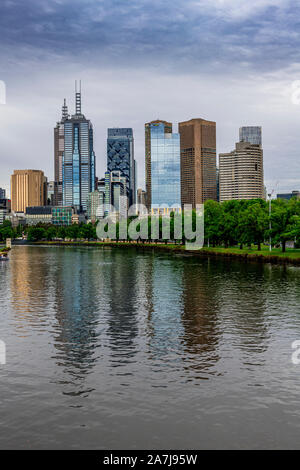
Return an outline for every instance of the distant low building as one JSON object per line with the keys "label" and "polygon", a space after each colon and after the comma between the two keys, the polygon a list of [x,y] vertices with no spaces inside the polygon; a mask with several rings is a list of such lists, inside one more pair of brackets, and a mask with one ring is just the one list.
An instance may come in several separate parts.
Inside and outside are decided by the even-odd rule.
{"label": "distant low building", "polygon": [[0,225],[2,225],[7,216],[10,212],[11,206],[11,201],[7,199],[3,198],[0,198]]}
{"label": "distant low building", "polygon": [[290,193],[283,193],[277,194],[277,199],[280,199],[289,200],[294,197],[300,199],[300,191],[295,190]]}
{"label": "distant low building", "polygon": [[69,206],[61,206],[57,207],[47,206],[35,206],[33,207],[27,207],[25,215],[27,225],[36,225],[40,223],[58,225],[63,226],[67,226],[72,224],[72,217],[75,212],[73,207]]}
{"label": "distant low building", "polygon": [[59,206],[61,207],[56,207],[52,208],[52,224],[55,225],[65,226],[72,225],[72,216],[74,215],[75,211],[73,207],[71,206]]}
{"label": "distant low building", "polygon": [[26,224],[26,220],[25,213],[21,212],[10,212],[5,216],[5,220],[9,220],[10,221],[13,228],[15,228],[19,226],[20,225],[25,226]]}
{"label": "distant low building", "polygon": [[26,210],[25,214],[26,220],[26,224],[31,226],[40,223],[48,224],[52,224],[52,207],[50,206],[41,206],[37,207],[27,207]]}

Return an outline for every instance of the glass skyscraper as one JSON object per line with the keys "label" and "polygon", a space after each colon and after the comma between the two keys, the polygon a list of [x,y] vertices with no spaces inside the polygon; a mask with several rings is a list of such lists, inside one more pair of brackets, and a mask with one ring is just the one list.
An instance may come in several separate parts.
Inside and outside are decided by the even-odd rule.
{"label": "glass skyscraper", "polygon": [[253,145],[262,145],[262,128],[259,126],[247,126],[245,127],[241,127],[239,130],[239,141],[242,142],[248,142],[252,144]]}
{"label": "glass skyscraper", "polygon": [[107,149],[107,168],[108,172],[119,171],[121,176],[126,178],[127,195],[130,206],[136,202],[136,167],[134,157],[134,145],[133,132],[132,128],[108,128]]}
{"label": "glass skyscraper", "polygon": [[166,133],[165,123],[157,121],[149,123],[151,152],[151,209],[164,208],[175,206],[181,207],[180,163],[180,134],[170,133],[168,128]]}
{"label": "glass skyscraper", "polygon": [[[81,110],[81,89],[76,90],[75,94],[76,104],[75,114],[69,117],[66,106],[64,104],[62,120],[58,125],[56,133],[58,142],[55,146],[57,149],[56,175],[59,180],[61,177],[62,195],[62,205],[67,206],[72,206],[78,211],[87,211],[88,195],[95,190],[95,169],[96,171],[95,155],[93,147],[93,127],[90,120],[86,119]],[[60,169],[60,157],[61,159],[61,172]]]}

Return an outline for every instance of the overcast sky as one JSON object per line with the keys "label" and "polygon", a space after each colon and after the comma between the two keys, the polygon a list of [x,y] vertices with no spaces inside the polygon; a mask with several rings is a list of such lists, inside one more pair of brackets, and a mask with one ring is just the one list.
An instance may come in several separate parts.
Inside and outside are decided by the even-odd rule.
{"label": "overcast sky", "polygon": [[9,189],[9,178],[14,169],[42,169],[49,180],[53,179],[53,129],[61,114],[62,101],[65,97],[71,113],[74,109],[74,80],[82,79],[83,113],[94,123],[97,176],[102,177],[106,167],[106,136],[108,127],[134,127],[135,153],[139,170],[138,186],[144,187],[144,123],[157,118],[173,122],[175,132],[179,121],[200,117],[217,122],[217,153],[231,151],[238,139],[238,128],[243,125],[261,125],[263,129],[263,141],[265,165],[265,182],[269,190],[277,186],[278,191],[300,189],[300,103],[300,49],[300,0],[164,0],[1,0],[0,19],[0,79],[6,83],[6,104],[0,104],[0,186]]}

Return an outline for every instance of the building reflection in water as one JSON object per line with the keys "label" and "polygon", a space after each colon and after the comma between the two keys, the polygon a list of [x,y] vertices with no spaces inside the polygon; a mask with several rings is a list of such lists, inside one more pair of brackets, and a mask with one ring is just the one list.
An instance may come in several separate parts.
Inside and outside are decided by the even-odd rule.
{"label": "building reflection in water", "polygon": [[42,327],[47,318],[47,312],[51,303],[51,295],[49,295],[49,284],[52,278],[52,269],[51,258],[44,256],[42,249],[38,249],[27,247],[14,247],[13,252],[11,253],[9,265],[10,271],[10,302],[16,322],[16,327],[19,331],[23,330],[25,335],[28,327]]}
{"label": "building reflection in water", "polygon": [[187,354],[187,366],[196,372],[207,371],[215,365],[220,359],[218,348],[221,333],[220,328],[219,308],[218,303],[218,286],[211,282],[210,271],[210,263],[188,258],[184,260],[182,281],[183,287],[183,308],[181,317],[184,330],[181,338],[184,349]]}
{"label": "building reflection in water", "polygon": [[89,372],[97,360],[96,349],[100,347],[99,316],[99,298],[101,298],[101,277],[99,277],[99,264],[96,250],[81,249],[71,250],[67,249],[61,249],[60,261],[57,267],[53,289],[55,300],[55,315],[57,322],[55,328],[55,343],[58,353],[55,357],[59,364],[74,372],[76,368],[81,375]]}
{"label": "building reflection in water", "polygon": [[105,308],[106,312],[106,335],[109,348],[111,352],[111,365],[114,367],[121,367],[132,362],[138,350],[139,346],[137,340],[139,327],[138,326],[139,304],[137,297],[139,278],[137,263],[137,253],[133,250],[129,250],[126,254],[122,250],[108,249],[103,252],[107,263],[103,272],[103,283],[106,302]]}

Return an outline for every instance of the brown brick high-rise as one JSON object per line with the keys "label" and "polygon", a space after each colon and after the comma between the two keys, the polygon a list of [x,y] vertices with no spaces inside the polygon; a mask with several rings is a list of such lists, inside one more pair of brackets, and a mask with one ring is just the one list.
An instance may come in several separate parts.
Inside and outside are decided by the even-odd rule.
{"label": "brown brick high-rise", "polygon": [[165,126],[165,134],[172,133],[172,123],[160,120],[155,120],[145,124],[145,171],[146,193],[146,206],[148,210],[151,210],[151,172],[151,137],[150,124],[156,124],[163,123]]}
{"label": "brown brick high-rise", "polygon": [[44,206],[46,202],[45,189],[46,182],[43,171],[37,170],[15,170],[13,175],[11,177],[11,210],[14,212],[26,212],[26,207],[37,206]]}
{"label": "brown brick high-rise", "polygon": [[198,204],[203,204],[207,199],[217,200],[216,167],[216,123],[202,119],[191,119],[191,120],[179,123],[179,129],[181,144],[181,199],[182,205],[186,204],[190,204],[194,207]]}

